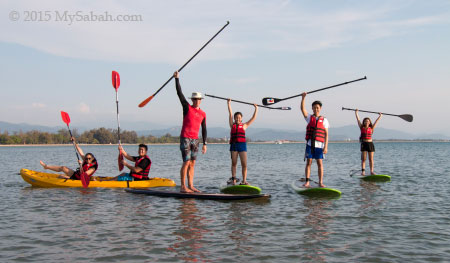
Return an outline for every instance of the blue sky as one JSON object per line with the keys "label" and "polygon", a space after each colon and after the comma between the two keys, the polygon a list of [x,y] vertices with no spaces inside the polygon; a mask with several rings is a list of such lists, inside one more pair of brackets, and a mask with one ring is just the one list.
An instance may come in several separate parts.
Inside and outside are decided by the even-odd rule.
{"label": "blue sky", "polygon": [[[182,125],[182,111],[172,81],[146,107],[138,108],[139,103],[152,94],[212,36],[229,20],[231,24],[181,72],[181,83],[187,97],[194,91],[246,101],[260,103],[263,97],[281,98],[367,76],[366,80],[307,96],[307,104],[319,98],[324,105],[322,113],[328,118],[332,127],[355,124],[354,113],[340,110],[342,106],[398,114],[414,114],[414,122],[410,123],[396,117],[384,117],[379,127],[403,130],[413,133],[439,133],[450,135],[450,124],[447,120],[450,107],[448,102],[450,81],[450,1],[440,1],[208,1],[200,1],[1,1],[0,70],[2,85],[0,112],[0,120],[15,123],[26,123],[53,126],[63,125],[60,115],[62,109],[70,114],[72,127],[116,127],[115,92],[111,84],[111,70],[117,70],[122,78],[119,93],[121,128],[129,130],[152,129]],[[294,108],[291,112],[261,109],[253,127],[302,130],[306,127],[299,110],[300,97],[275,104]],[[208,98],[202,102],[209,127],[227,127],[226,101]],[[113,17],[131,15],[139,16],[141,21],[64,21],[56,19],[67,10],[67,14],[102,15],[106,12]],[[243,111],[245,121],[251,116],[253,107],[232,103],[233,110]]]}

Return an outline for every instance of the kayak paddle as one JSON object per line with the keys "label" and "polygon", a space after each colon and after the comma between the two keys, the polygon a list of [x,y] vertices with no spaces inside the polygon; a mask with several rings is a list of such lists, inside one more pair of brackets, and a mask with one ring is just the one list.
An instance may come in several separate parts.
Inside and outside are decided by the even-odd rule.
{"label": "kayak paddle", "polygon": [[[79,164],[80,159],[74,141],[72,141],[78,161],[78,163],[80,171],[80,178],[82,182],[83,187],[86,188],[88,187],[90,180],[89,176],[87,176],[84,172],[80,163]],[[61,111],[61,116],[64,123],[66,123],[68,129],[70,134],[71,138],[73,137],[69,126],[70,122],[70,117],[68,113],[63,111]]]}
{"label": "kayak paddle", "polygon": [[[121,145],[120,132],[119,110],[118,91],[120,84],[120,76],[118,72],[114,71],[112,71],[112,84],[115,89],[116,93],[116,103],[117,113],[118,133],[118,141],[119,145]],[[119,171],[122,171],[124,167],[122,162],[123,160],[123,156],[122,152],[119,152],[118,161],[118,165]]]}
{"label": "kayak paddle", "polygon": [[[404,120],[410,122],[414,121],[413,120],[413,116],[409,114],[405,114],[399,115],[386,113],[378,112],[368,111],[362,110],[358,110],[358,111],[362,112],[371,113],[379,114],[380,113],[384,115],[395,116],[399,117]],[[346,108],[342,107],[342,110],[345,110],[356,111],[356,109],[354,109]]]}
{"label": "kayak paddle", "polygon": [[[227,21],[227,23],[205,44],[178,70],[178,72],[181,72],[182,69],[198,54],[217,36],[229,23],[229,21]],[[173,75],[155,92],[155,93],[143,101],[137,106],[142,107],[143,107],[149,102],[153,99],[154,95],[155,96],[174,78]]]}
{"label": "kayak paddle", "polygon": [[[277,98],[267,97],[263,98],[262,101],[263,105],[269,105],[277,103],[281,101],[286,100],[297,97],[301,96],[303,94],[300,94],[281,99]],[[346,82],[334,85],[319,89],[307,92],[307,94],[308,94],[324,90],[340,86],[345,85],[350,83],[359,81],[367,79],[366,76],[363,78],[362,78]]]}
{"label": "kayak paddle", "polygon": [[[256,106],[270,109],[283,110],[291,110],[291,107],[277,107],[277,108],[265,106],[263,105],[258,105]],[[229,100],[226,98],[220,97],[212,95],[206,94],[204,95],[210,97],[225,100]],[[240,100],[235,100],[231,99],[231,101],[244,104],[253,105],[255,104],[253,104],[248,102],[238,101]]]}

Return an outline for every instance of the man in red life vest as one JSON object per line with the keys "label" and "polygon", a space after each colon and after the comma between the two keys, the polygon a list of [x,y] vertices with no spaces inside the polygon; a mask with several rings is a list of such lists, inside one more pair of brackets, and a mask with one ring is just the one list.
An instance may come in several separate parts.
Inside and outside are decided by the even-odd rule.
{"label": "man in red life vest", "polygon": [[110,180],[127,181],[132,181],[149,180],[148,176],[151,166],[151,160],[147,155],[148,147],[144,144],[140,144],[138,151],[139,156],[131,156],[125,151],[121,145],[119,145],[119,150],[125,158],[135,163],[135,165],[128,164],[125,159],[122,162],[124,166],[130,169],[130,173],[123,173],[116,177]]}
{"label": "man in red life vest", "polygon": [[327,153],[328,143],[328,132],[329,124],[328,120],[324,117],[320,115],[322,104],[320,101],[314,101],[312,104],[313,115],[308,114],[305,108],[304,101],[305,103],[306,91],[302,95],[301,107],[301,111],[307,123],[306,136],[305,138],[307,142],[306,144],[305,157],[307,161],[305,169],[305,184],[302,186],[309,187],[310,185],[310,174],[312,162],[312,159],[316,159],[318,167],[319,187],[326,187],[323,183],[323,155]]}
{"label": "man in red life vest", "polygon": [[[202,153],[205,154],[207,150],[206,141],[207,137],[206,122],[206,114],[200,108],[202,96],[200,92],[193,92],[191,97],[192,105],[189,104],[182,92],[179,80],[179,73],[177,70],[174,74],[176,85],[176,91],[183,108],[183,124],[180,136],[180,149],[182,154],[183,164],[180,170],[181,187],[179,191],[188,193],[195,192],[201,192],[193,186],[193,181],[194,173],[199,144],[198,135],[200,127],[202,127],[202,138],[203,142]],[[185,181],[187,175],[188,184],[187,188]]]}

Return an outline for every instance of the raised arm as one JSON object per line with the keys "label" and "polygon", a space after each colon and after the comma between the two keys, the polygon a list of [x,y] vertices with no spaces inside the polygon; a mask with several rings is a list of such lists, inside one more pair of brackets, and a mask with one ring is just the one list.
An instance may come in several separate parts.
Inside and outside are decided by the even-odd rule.
{"label": "raised arm", "polygon": [[71,139],[74,143],[75,147],[77,151],[80,155],[80,156],[83,161],[85,156],[84,153],[81,148],[80,148],[76,142],[75,138],[73,137],[71,137]]}
{"label": "raised arm", "polygon": [[303,94],[302,92],[301,108],[300,106],[301,110],[302,114],[303,114],[304,118],[307,118],[308,114],[305,107],[304,102],[305,104],[305,98],[307,94],[305,91]]}
{"label": "raised arm", "polygon": [[358,109],[355,110],[355,114],[357,122],[357,123],[360,129],[362,126],[362,122],[361,124],[360,118],[358,113]]}
{"label": "raised arm", "polygon": [[229,125],[231,129],[233,127],[233,123],[234,123],[232,110],[231,105],[231,99],[228,99],[227,102],[228,109],[229,115]]}
{"label": "raised arm", "polygon": [[257,116],[258,111],[258,107],[257,104],[254,104],[255,109],[253,115],[251,119],[243,125],[243,129],[245,130],[249,125],[253,123]]}
{"label": "raised arm", "polygon": [[179,80],[179,73],[180,72],[176,71],[173,76],[174,76],[176,85],[176,91],[183,108],[183,115],[184,117],[187,113],[189,109],[189,104],[184,95],[182,92],[181,86]]}
{"label": "raised arm", "polygon": [[382,113],[379,113],[379,116],[376,120],[372,127],[372,130],[375,129],[375,128],[382,116]]}
{"label": "raised arm", "polygon": [[134,162],[135,160],[132,155],[131,157],[123,148],[122,145],[119,145],[119,152],[121,152],[124,157],[129,160]]}

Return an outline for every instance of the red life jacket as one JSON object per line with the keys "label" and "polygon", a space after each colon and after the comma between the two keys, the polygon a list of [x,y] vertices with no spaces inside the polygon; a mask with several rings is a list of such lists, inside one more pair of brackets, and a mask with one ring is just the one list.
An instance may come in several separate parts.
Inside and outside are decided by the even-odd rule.
{"label": "red life jacket", "polygon": [[139,163],[146,159],[150,160],[149,161],[149,165],[144,169],[141,172],[137,173],[131,172],[130,175],[138,179],[144,180],[148,180],[149,179],[148,175],[150,170],[151,165],[151,161],[149,157],[146,155],[144,156],[139,158],[135,163],[135,167],[138,167]]}
{"label": "red life jacket", "polygon": [[242,142],[246,142],[245,131],[243,128],[243,124],[238,124],[234,123],[230,134],[230,145],[231,143]]}
{"label": "red life jacket", "polygon": [[317,121],[315,115],[311,115],[310,120],[307,126],[305,140],[309,141],[309,139],[322,142],[325,142],[325,136],[324,117],[320,115]]}
{"label": "red life jacket", "polygon": [[189,109],[183,120],[183,124],[180,136],[186,138],[194,139],[198,139],[198,135],[201,123],[206,117],[206,113],[204,112],[199,108],[194,108],[190,105],[189,104]]}
{"label": "red life jacket", "polygon": [[361,127],[361,132],[360,139],[363,140],[371,140],[372,138],[373,131],[371,127],[365,128],[366,127]]}
{"label": "red life jacket", "polygon": [[[97,162],[93,162],[90,164],[86,162],[83,162],[82,167],[84,173],[85,173],[92,167],[96,168],[95,169],[94,172],[89,176],[91,176],[95,173],[98,167],[98,166]],[[77,179],[79,180],[82,178],[80,177],[81,173],[79,169],[79,167],[75,172],[74,174]]]}

